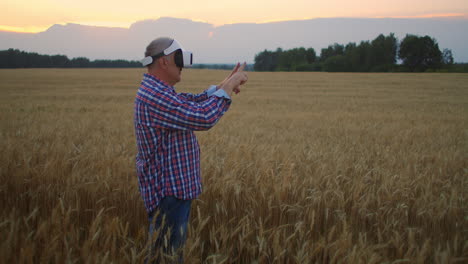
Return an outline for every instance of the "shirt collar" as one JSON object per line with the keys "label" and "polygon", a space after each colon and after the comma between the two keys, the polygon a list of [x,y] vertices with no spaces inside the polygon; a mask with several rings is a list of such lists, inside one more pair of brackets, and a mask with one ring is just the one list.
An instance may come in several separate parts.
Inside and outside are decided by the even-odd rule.
{"label": "shirt collar", "polygon": [[156,83],[156,85],[162,88],[168,88],[175,91],[174,87],[168,84],[164,81],[155,76],[148,73],[144,73],[144,79],[145,79],[151,82]]}

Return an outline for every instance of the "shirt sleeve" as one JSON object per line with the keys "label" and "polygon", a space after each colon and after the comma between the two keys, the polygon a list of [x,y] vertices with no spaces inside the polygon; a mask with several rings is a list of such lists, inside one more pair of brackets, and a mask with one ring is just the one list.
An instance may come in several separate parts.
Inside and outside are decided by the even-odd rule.
{"label": "shirt sleeve", "polygon": [[136,107],[141,108],[137,111],[140,113],[139,121],[148,126],[166,129],[191,130],[207,130],[214,126],[228,109],[232,101],[224,96],[218,96],[217,91],[212,94],[213,96],[208,97],[208,91],[205,91],[206,100],[197,99],[200,101],[193,101],[184,96],[173,91],[163,90],[159,90],[156,92],[152,92],[145,90],[140,90],[137,96],[137,103]]}
{"label": "shirt sleeve", "polygon": [[203,92],[199,94],[185,93],[178,93],[179,96],[183,97],[189,101],[200,102],[205,100],[212,95],[217,91],[217,86],[215,85],[211,85],[210,87]]}
{"label": "shirt sleeve", "polygon": [[[230,100],[231,100],[231,98],[224,90],[221,89],[217,90],[211,94],[217,97],[224,98]],[[209,96],[211,96],[210,94]]]}

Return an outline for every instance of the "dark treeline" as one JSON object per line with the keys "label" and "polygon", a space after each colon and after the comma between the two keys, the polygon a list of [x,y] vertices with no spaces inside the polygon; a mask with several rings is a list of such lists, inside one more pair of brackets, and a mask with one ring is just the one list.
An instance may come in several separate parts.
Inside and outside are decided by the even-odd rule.
{"label": "dark treeline", "polygon": [[22,51],[15,49],[9,49],[7,50],[0,51],[0,68],[118,68],[137,67],[141,67],[142,63],[138,61],[116,60],[94,60],[92,61],[87,58],[81,57],[70,59],[64,55],[43,55],[36,53]]}
{"label": "dark treeline", "polygon": [[[426,36],[422,37],[413,35],[407,35],[400,43],[393,33],[387,36],[381,34],[372,41],[363,41],[358,44],[354,43],[350,43],[343,45],[335,43],[321,50],[320,56],[317,56],[315,50],[311,48],[306,49],[302,47],[288,50],[283,50],[279,48],[275,51],[264,50],[256,55],[254,67],[255,71],[315,71],[338,72],[416,72],[435,71],[458,72],[468,72],[468,64],[455,64],[451,50],[447,49],[440,51],[437,41],[433,38]],[[401,63],[397,63],[398,58]]]}
{"label": "dark treeline", "polygon": [[[26,52],[15,49],[10,49],[6,50],[0,51],[0,68],[125,68],[142,67],[141,61],[113,60],[97,60],[91,61],[87,58],[83,57],[79,57],[71,59],[64,55],[43,55],[31,52]],[[192,68],[201,69],[213,69],[230,70],[236,65],[232,64],[194,64]],[[247,65],[246,70],[253,70],[253,65]]]}

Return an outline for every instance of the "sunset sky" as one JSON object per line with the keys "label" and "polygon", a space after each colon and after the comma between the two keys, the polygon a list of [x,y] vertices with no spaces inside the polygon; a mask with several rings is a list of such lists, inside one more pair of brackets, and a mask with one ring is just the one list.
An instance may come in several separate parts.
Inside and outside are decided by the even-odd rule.
{"label": "sunset sky", "polygon": [[174,17],[206,22],[216,25],[236,23],[259,23],[277,21],[333,17],[368,17],[372,18],[383,17],[463,17],[468,20],[468,0],[446,0],[440,1],[418,0],[362,0],[358,1],[326,0],[315,1],[311,0],[236,0],[232,1],[212,0],[180,0],[174,1],[140,0],[130,1],[112,0],[1,0],[0,5],[0,30],[22,32],[40,32],[55,24],[75,23],[89,25],[120,27],[128,27],[134,22],[147,19],[156,19],[160,17]]}

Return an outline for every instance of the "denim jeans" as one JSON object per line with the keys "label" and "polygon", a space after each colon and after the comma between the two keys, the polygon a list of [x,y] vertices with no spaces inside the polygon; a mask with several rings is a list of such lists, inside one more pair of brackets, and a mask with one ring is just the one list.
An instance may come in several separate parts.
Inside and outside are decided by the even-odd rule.
{"label": "denim jeans", "polygon": [[170,261],[168,262],[183,263],[183,247],[185,243],[187,235],[187,229],[190,212],[191,200],[181,200],[171,196],[169,196],[162,199],[159,204],[158,209],[149,214],[149,236],[151,248],[150,256],[151,263],[160,263],[163,258],[158,253],[163,253],[172,257],[176,261]]}

